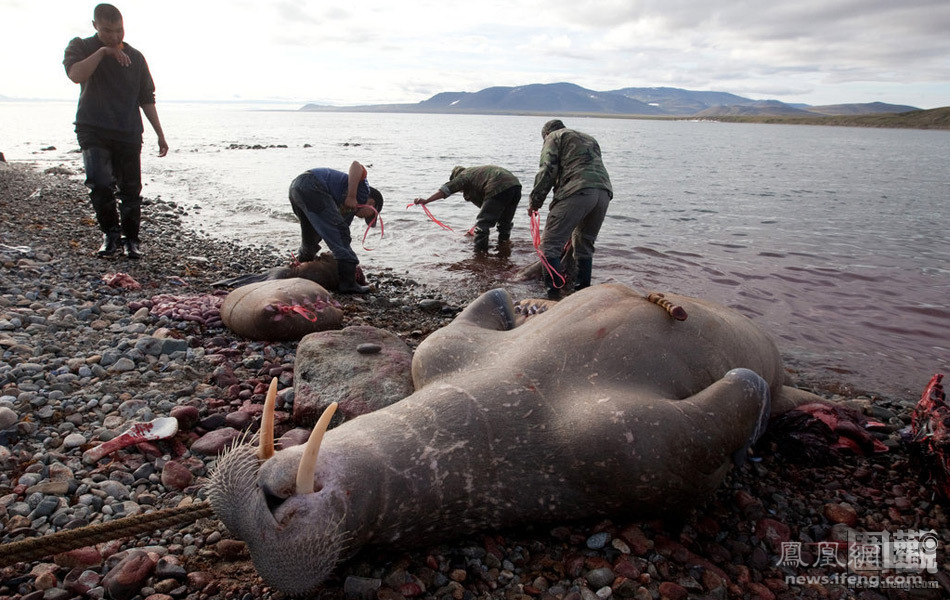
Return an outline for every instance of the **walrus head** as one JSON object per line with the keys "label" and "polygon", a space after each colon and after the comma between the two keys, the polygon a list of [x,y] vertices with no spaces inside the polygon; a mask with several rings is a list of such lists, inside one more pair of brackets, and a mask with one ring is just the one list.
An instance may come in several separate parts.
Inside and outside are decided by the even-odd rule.
{"label": "walrus head", "polygon": [[[348,536],[342,526],[341,508],[332,496],[316,494],[314,487],[314,471],[321,443],[337,404],[331,404],[317,422],[306,445],[294,448],[298,453],[295,484],[291,489],[280,482],[273,488],[269,485],[263,465],[274,458],[274,409],[277,381],[275,377],[268,392],[259,437],[238,439],[231,450],[220,458],[209,485],[209,499],[215,512],[233,534],[246,541],[256,568],[264,579],[290,594],[304,593],[314,588],[313,581],[321,582],[329,576],[346,546]],[[318,535],[300,535],[296,529],[286,527],[291,523],[296,525],[304,518]]]}
{"label": "walrus head", "polygon": [[764,420],[795,405],[783,383],[784,373],[775,344],[748,319],[722,306],[669,294],[690,313],[687,321],[676,321],[662,309],[623,285],[598,285],[572,295],[541,312],[523,304],[520,315],[507,292],[498,289],[483,294],[446,327],[430,335],[416,350],[412,367],[415,393],[400,402],[344,423],[323,435],[330,418],[324,414],[307,445],[273,451],[272,400],[266,404],[258,447],[242,442],[219,460],[208,491],[215,512],[233,534],[246,542],[256,567],[267,583],[291,595],[313,592],[338,564],[367,544],[404,545],[430,543],[446,537],[522,524],[621,514],[642,516],[680,513],[694,506],[717,487],[734,461],[761,433]]}

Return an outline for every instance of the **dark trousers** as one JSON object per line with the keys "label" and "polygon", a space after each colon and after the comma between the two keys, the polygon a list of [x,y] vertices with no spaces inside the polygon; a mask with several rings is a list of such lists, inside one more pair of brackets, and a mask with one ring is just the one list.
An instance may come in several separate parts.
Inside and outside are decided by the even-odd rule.
{"label": "dark trousers", "polygon": [[349,224],[340,213],[340,208],[322,181],[307,171],[293,180],[289,192],[289,199],[295,214],[300,222],[301,230],[301,250],[308,249],[316,253],[321,241],[325,242],[336,260],[358,263],[358,258],[351,247],[351,237]]}
{"label": "dark trousers", "polygon": [[[138,243],[141,214],[141,143],[122,142],[82,131],[78,135],[86,176],[85,184],[90,190],[90,197],[100,229],[105,233],[121,231],[122,235]],[[117,198],[122,205],[117,207]]]}
{"label": "dark trousers", "polygon": [[592,258],[595,250],[594,245],[605,217],[611,198],[610,194],[607,190],[595,188],[585,188],[568,197],[557,201],[552,201],[544,227],[541,243],[542,251],[549,261],[555,258],[559,259],[568,240],[572,241],[574,258],[579,261]]}
{"label": "dark trousers", "polygon": [[497,224],[497,229],[499,236],[499,241],[505,241],[509,239],[513,224],[513,219],[522,195],[522,188],[519,184],[509,188],[485,200],[476,219],[476,236],[482,231],[487,244],[487,235],[491,228]]}

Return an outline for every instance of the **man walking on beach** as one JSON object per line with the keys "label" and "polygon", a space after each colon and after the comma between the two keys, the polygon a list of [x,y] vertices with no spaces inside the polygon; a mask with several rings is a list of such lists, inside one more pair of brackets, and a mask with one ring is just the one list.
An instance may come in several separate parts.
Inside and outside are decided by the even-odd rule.
{"label": "man walking on beach", "polygon": [[[139,108],[143,112],[157,135],[160,157],[164,157],[169,149],[159,119],[155,103],[155,86],[143,54],[124,42],[123,16],[115,6],[101,3],[95,7],[93,25],[97,34],[84,39],[76,37],[67,46],[63,63],[69,79],[81,85],[75,128],[82,152],[87,185],[99,226],[103,234],[103,242],[97,254],[103,257],[115,255],[121,248],[129,259],[141,258],[139,233],[141,218],[141,156],[143,125]],[[117,197],[122,206],[117,207]]]}
{"label": "man walking on beach", "polygon": [[470,167],[457,166],[453,168],[449,180],[427,199],[416,198],[413,203],[423,205],[436,200],[445,198],[461,190],[465,200],[471,202],[480,208],[474,229],[474,248],[476,252],[483,253],[488,251],[490,229],[497,224],[498,242],[502,244],[509,242],[513,223],[513,218],[521,198],[522,188],[520,181],[509,170],[492,165]]}
{"label": "man walking on beach", "polygon": [[[554,193],[542,235],[541,248],[548,263],[556,270],[560,269],[561,255],[567,241],[571,240],[578,271],[575,283],[575,290],[586,288],[591,282],[594,245],[613,194],[609,177],[603,163],[598,142],[591,136],[565,127],[560,120],[554,119],[545,123],[542,128],[543,143],[540,165],[530,197],[529,216],[540,209],[549,191],[554,187]],[[559,298],[560,292],[553,278],[546,270],[544,274],[549,298]]]}

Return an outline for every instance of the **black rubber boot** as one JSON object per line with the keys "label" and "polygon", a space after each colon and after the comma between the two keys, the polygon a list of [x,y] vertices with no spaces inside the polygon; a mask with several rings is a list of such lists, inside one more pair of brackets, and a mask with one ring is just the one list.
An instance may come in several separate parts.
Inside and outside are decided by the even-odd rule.
{"label": "black rubber boot", "polygon": [[575,281],[575,291],[589,287],[591,285],[592,269],[592,258],[588,258],[584,259],[578,259],[577,264],[577,275]]}
{"label": "black rubber boot", "polygon": [[121,235],[120,222],[114,192],[111,188],[98,187],[92,189],[90,193],[90,199],[95,212],[97,221],[100,229],[103,233],[103,242],[96,254],[101,257],[109,257],[115,255],[121,248]]}
{"label": "black rubber boot", "polygon": [[489,236],[490,230],[487,229],[475,228],[474,233],[474,249],[476,253],[487,253],[489,248]]}
{"label": "black rubber boot", "polygon": [[337,261],[338,266],[339,282],[338,292],[348,294],[364,294],[370,291],[369,287],[360,285],[356,281],[356,272],[357,262],[351,261]]}
{"label": "black rubber boot", "polygon": [[141,215],[141,197],[134,199],[123,199],[119,211],[121,219],[122,238],[123,251],[126,257],[132,259],[139,259],[142,255],[139,245],[140,241],[139,235],[140,231]]}
{"label": "black rubber boot", "polygon": [[115,255],[120,249],[121,233],[117,230],[115,231],[111,231],[103,234],[103,241],[101,246],[97,252],[97,256],[102,257],[110,257]]}
{"label": "black rubber boot", "polygon": [[127,238],[123,238],[122,241],[124,255],[128,258],[136,260],[141,258],[142,255],[138,241]]}
{"label": "black rubber boot", "polygon": [[[557,300],[561,298],[561,289],[555,285],[561,285],[563,281],[559,278],[551,275],[546,268],[543,271],[544,282],[547,287],[547,299]],[[546,257],[550,267],[560,274],[561,259],[558,257]]]}

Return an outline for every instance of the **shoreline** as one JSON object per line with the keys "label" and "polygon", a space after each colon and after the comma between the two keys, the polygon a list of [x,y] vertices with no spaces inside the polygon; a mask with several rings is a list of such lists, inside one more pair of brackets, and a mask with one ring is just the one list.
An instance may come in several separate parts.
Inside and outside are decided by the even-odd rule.
{"label": "shoreline", "polygon": [[[0,416],[14,414],[0,441],[0,543],[202,499],[202,483],[215,459],[191,453],[187,447],[198,435],[228,426],[254,427],[254,420],[239,420],[241,408],[264,400],[258,388],[279,372],[282,409],[291,399],[295,343],[249,342],[228,331],[132,308],[164,295],[182,298],[213,294],[212,281],[268,269],[283,262],[272,249],[225,242],[184,228],[179,206],[158,200],[143,206],[143,260],[100,259],[93,256],[100,238],[84,187],[61,172],[39,173],[32,165],[0,164],[0,207],[6,215],[0,229],[0,383]],[[821,395],[849,404],[887,422],[885,455],[830,457],[828,464],[797,464],[782,457],[774,442],[760,448],[762,461],[732,473],[709,501],[683,521],[600,520],[468,536],[426,548],[367,550],[340,567],[321,595],[328,598],[363,597],[502,598],[589,598],[606,587],[614,597],[676,597],[682,590],[692,598],[798,598],[820,587],[837,598],[844,586],[833,584],[815,587],[789,585],[784,578],[805,573],[776,567],[780,549],[768,529],[789,540],[833,541],[847,526],[866,531],[932,528],[941,533],[941,552],[950,541],[946,517],[915,477],[897,431],[908,422],[913,403],[826,394]],[[0,598],[102,597],[102,576],[133,548],[144,548],[154,562],[153,570],[127,597],[183,598],[284,597],[263,587],[242,546],[213,518],[183,527],[101,545],[87,564],[47,559],[0,569]],[[452,320],[474,291],[430,289],[394,272],[367,273],[376,290],[366,297],[337,297],[344,306],[344,326],[369,325],[391,331],[414,349],[428,334]],[[174,408],[195,413],[198,426],[175,444],[154,443],[154,455],[132,447],[111,464],[88,466],[80,461],[83,450],[123,429],[127,422],[168,415]],[[137,346],[141,339],[160,336],[178,342],[170,353],[146,354]],[[142,286],[137,291],[108,286],[101,277],[124,272]],[[186,466],[179,482],[164,476],[169,462]],[[69,575],[96,582],[80,594]],[[833,570],[818,568],[807,573],[828,574]],[[950,580],[938,581],[950,592]]]}

